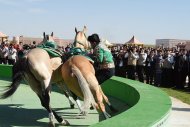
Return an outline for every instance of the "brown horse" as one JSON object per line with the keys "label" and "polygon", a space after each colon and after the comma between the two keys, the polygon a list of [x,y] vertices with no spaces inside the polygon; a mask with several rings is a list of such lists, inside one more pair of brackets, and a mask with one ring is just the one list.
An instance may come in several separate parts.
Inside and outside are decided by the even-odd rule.
{"label": "brown horse", "polygon": [[[82,70],[86,69],[86,66],[90,68],[88,71],[87,69],[85,73],[86,75],[89,71],[89,74],[91,74],[90,78],[93,78],[93,82],[91,87],[93,89],[92,87],[94,87],[93,84],[97,85],[98,83],[94,74],[95,74],[93,64],[91,60],[90,62],[87,58],[80,56],[73,56],[73,57],[66,62],[63,66],[65,67],[69,62],[68,61],[73,61],[74,58],[75,63],[72,64],[74,67],[76,63],[78,66],[79,64],[80,68],[78,69]],[[89,50],[91,48],[91,44],[89,43],[87,39],[86,34],[87,29],[86,26],[84,26],[83,31],[77,31],[76,27],[75,30],[76,34],[75,39],[75,40],[73,44],[76,47],[81,48],[87,50]],[[97,98],[99,97],[97,96],[103,97],[103,99],[109,107],[113,112],[117,112],[117,111],[111,104],[108,99],[104,94],[102,90],[100,85],[98,85],[99,88],[95,90],[101,89],[99,90],[101,91],[100,94],[102,95],[98,95],[94,97]],[[69,82],[67,82],[68,80],[76,82],[76,77],[74,78],[75,80],[71,80],[73,79],[70,77],[67,78],[63,76],[64,82],[69,86],[67,87],[73,86],[73,83]],[[71,67],[70,65],[67,69],[67,67],[66,68],[66,70],[63,69],[62,70],[63,73],[69,74],[67,70],[72,68]],[[75,85],[76,88],[74,93],[79,90],[79,86]],[[84,109],[82,113],[86,114],[84,113],[88,110],[86,109]],[[83,98],[85,102],[90,99]],[[102,105],[102,108],[100,108],[103,112],[105,111]],[[74,88],[68,88],[72,91],[73,91]],[[105,114],[106,119],[109,116]],[[81,97],[81,95],[79,96],[78,93],[76,95],[78,96]],[[75,59],[78,59],[78,64],[77,64],[77,60]],[[71,70],[70,73],[71,74],[72,74]],[[82,107],[84,108],[86,106]],[[77,83],[80,84],[82,83]],[[63,71],[67,71],[65,72]],[[91,85],[90,83],[89,85]],[[83,59],[80,59],[81,58]],[[85,64],[82,64],[83,63]],[[96,107],[97,109],[97,106]]]}
{"label": "brown horse", "polygon": [[[63,123],[63,125],[68,125],[68,121],[64,120],[59,116],[57,114],[55,111],[53,111],[50,105],[50,91],[51,83],[56,82],[54,83],[61,82],[56,79],[59,78],[52,77],[52,75],[57,68],[61,65],[61,59],[58,57],[54,58],[50,58],[49,54],[44,50],[40,48],[35,48],[31,50],[25,56],[17,61],[13,67],[12,83],[8,88],[2,95],[0,98],[6,98],[12,95],[16,90],[20,84],[23,78],[28,84],[29,84],[32,90],[36,93],[40,100],[43,107],[46,108],[49,113],[49,117],[51,125],[52,124],[54,124],[53,120],[55,116],[56,120],[60,123]],[[46,36],[44,32],[44,42],[49,41],[50,41],[54,42],[53,37],[53,32],[51,36],[47,35]]]}
{"label": "brown horse", "polygon": [[88,108],[89,110],[90,105],[93,105],[97,110],[101,111],[104,115],[106,119],[110,117],[110,115],[105,111],[105,107],[103,101],[104,99],[110,107],[114,110],[106,96],[104,94],[95,76],[95,72],[94,68],[92,64],[88,59],[83,56],[79,55],[77,55],[72,57],[62,65],[61,70],[62,76],[64,81],[70,90],[74,93],[79,97],[84,99],[83,107],[83,111],[87,112]]}

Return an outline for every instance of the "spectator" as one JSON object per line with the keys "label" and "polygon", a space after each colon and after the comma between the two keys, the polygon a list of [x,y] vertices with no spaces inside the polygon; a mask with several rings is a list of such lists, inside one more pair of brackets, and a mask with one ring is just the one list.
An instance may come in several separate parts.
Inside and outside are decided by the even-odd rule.
{"label": "spectator", "polygon": [[7,64],[8,62],[8,56],[9,50],[6,44],[3,43],[1,48],[2,62],[3,64]]}
{"label": "spectator", "polygon": [[134,48],[129,49],[128,62],[128,78],[134,80],[135,80],[135,76],[136,68],[137,61],[139,57],[136,51],[136,47],[132,47]]}
{"label": "spectator", "polygon": [[115,63],[116,66],[115,71],[116,69],[115,75],[117,76],[126,78],[126,73],[124,67],[124,61],[125,63],[124,59],[124,55],[123,50],[119,50],[121,51],[119,52],[117,57],[116,58],[116,63],[115,61],[116,65]]}
{"label": "spectator", "polygon": [[174,59],[169,50],[168,49],[163,57],[163,61],[162,74],[162,86],[169,87],[173,85],[172,78],[173,80],[173,69]]}
{"label": "spectator", "polygon": [[147,54],[145,53],[143,48],[141,48],[139,54],[139,59],[137,61],[137,73],[139,81],[144,83],[144,75],[145,63],[147,56]]}
{"label": "spectator", "polygon": [[31,45],[31,49],[36,48],[37,44],[36,46],[36,41],[33,41],[33,44]]}
{"label": "spectator", "polygon": [[186,78],[188,75],[188,57],[187,50],[182,50],[182,59],[181,63],[182,65],[182,69],[181,73],[182,79],[181,84],[182,82],[181,86],[182,84],[181,88],[185,88],[184,87],[186,83]]}
{"label": "spectator", "polygon": [[162,53],[162,50],[157,50],[157,54],[154,59],[155,61],[155,75],[154,80],[155,78],[154,83],[155,86],[160,86],[161,85],[161,81],[162,69],[161,70],[163,61]]}
{"label": "spectator", "polygon": [[68,44],[65,49],[66,52],[70,52],[70,48]]}
{"label": "spectator", "polygon": [[183,58],[181,52],[176,51],[174,59],[174,85],[178,88],[183,88],[181,87],[182,83],[181,85],[182,81],[182,77],[181,75],[182,69],[182,64],[180,64],[184,62],[182,62],[183,60]]}
{"label": "spectator", "polygon": [[154,55],[154,51],[150,51],[150,53],[147,57],[145,63],[145,67],[146,81],[147,84],[151,84],[152,85],[153,84],[153,80],[155,71],[155,64]]}
{"label": "spectator", "polygon": [[17,50],[14,48],[13,44],[10,44],[9,48],[8,57],[8,64],[13,65],[15,64],[17,56]]}

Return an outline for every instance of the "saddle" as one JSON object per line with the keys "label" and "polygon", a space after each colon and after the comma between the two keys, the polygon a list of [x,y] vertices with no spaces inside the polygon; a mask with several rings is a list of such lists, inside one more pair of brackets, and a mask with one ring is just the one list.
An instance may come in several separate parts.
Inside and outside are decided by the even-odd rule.
{"label": "saddle", "polygon": [[91,57],[90,58],[87,51],[77,47],[72,47],[74,48],[71,48],[69,52],[67,52],[63,55],[65,55],[65,60],[64,61],[68,60],[70,57],[77,55],[81,55],[88,59],[91,63],[94,63],[94,59],[93,61]]}
{"label": "saddle", "polygon": [[42,45],[38,45],[37,47],[45,50],[46,52],[47,50],[47,52],[50,56],[51,57],[62,57],[64,53],[59,50],[55,49],[55,47],[53,46],[46,45],[44,44],[40,44]]}
{"label": "saddle", "polygon": [[54,48],[54,45],[53,47],[48,45],[48,46],[44,44],[42,44],[36,47],[41,48],[45,50],[50,56],[51,57],[59,57],[61,58],[63,63],[67,61],[70,57],[77,55],[81,55],[85,57],[92,63],[94,63],[94,62],[88,55],[87,51],[80,49],[82,48],[75,47],[71,48],[69,52],[63,52]]}

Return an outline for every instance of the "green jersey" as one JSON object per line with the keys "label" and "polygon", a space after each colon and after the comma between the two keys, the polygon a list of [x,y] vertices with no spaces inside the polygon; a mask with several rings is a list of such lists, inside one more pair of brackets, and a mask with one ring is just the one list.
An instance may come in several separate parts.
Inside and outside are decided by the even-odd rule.
{"label": "green jersey", "polygon": [[100,64],[109,63],[113,63],[113,58],[112,54],[109,49],[105,46],[106,45],[100,42],[95,48],[94,50],[95,56],[96,54],[97,62],[99,62]]}

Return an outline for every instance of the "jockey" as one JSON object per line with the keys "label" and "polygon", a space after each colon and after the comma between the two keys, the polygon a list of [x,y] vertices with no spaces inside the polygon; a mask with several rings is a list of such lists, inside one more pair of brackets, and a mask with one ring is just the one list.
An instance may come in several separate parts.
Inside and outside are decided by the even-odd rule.
{"label": "jockey", "polygon": [[88,37],[88,41],[90,42],[92,47],[94,51],[95,59],[96,57],[95,63],[97,63],[98,67],[98,69],[96,73],[96,77],[99,83],[100,84],[101,84],[106,80],[110,78],[114,75],[115,75],[115,67],[112,54],[105,44],[101,42],[100,41],[98,34],[92,34],[92,35]]}

